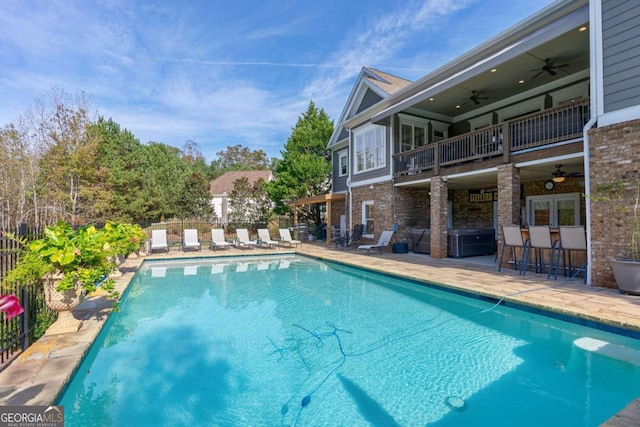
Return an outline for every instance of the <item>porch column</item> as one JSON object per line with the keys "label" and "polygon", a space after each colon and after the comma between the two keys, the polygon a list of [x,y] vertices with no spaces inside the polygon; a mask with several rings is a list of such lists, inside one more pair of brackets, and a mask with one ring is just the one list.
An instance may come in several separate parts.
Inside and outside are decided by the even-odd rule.
{"label": "porch column", "polygon": [[503,241],[501,225],[507,225],[511,224],[522,225],[520,219],[521,205],[520,201],[521,197],[521,192],[520,171],[512,164],[505,164],[497,166],[498,176],[498,210],[499,242]]}
{"label": "porch column", "polygon": [[332,202],[333,201],[329,200],[325,203],[327,203],[327,214],[326,212],[327,218],[326,227],[325,231],[326,235],[326,245],[330,245],[331,243],[331,238],[332,216]]}
{"label": "porch column", "polygon": [[431,181],[431,257],[436,258],[447,258],[447,218],[448,188],[446,178],[442,177],[434,177]]}

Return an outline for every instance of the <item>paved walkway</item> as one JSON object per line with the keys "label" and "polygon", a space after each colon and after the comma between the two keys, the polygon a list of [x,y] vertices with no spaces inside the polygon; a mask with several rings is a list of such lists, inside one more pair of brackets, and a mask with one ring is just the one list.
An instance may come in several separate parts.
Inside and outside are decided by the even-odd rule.
{"label": "paved walkway", "polygon": [[[640,297],[623,295],[618,290],[584,286],[581,281],[547,280],[545,275],[530,273],[521,277],[514,270],[504,269],[499,274],[494,263],[479,263],[474,259],[433,259],[427,255],[386,253],[366,255],[331,248],[320,244],[303,244],[298,253],[322,259],[363,267],[420,281],[426,281],[448,288],[477,294],[512,302],[626,329],[640,333]],[[73,313],[85,322],[78,333],[53,335],[46,334],[0,373],[0,405],[51,405],[79,364],[103,325],[110,311],[110,303],[103,294],[96,293],[84,301]],[[604,424],[609,427],[628,427],[640,425],[640,398]],[[292,251],[283,249],[235,250],[230,251],[206,251],[183,254],[176,250],[169,254],[170,258],[204,256],[254,255],[258,253],[286,253]],[[121,267],[124,272],[116,281],[117,289],[124,290],[144,258],[129,258]],[[155,254],[147,259],[167,258],[167,254]]]}

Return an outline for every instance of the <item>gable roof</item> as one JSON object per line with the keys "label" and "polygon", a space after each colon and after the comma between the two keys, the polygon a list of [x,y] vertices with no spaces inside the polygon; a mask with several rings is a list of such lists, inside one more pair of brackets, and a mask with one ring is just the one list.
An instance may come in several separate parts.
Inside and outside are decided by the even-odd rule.
{"label": "gable roof", "polygon": [[235,181],[241,178],[246,178],[251,186],[256,182],[261,179],[265,181],[271,181],[273,177],[271,170],[250,170],[248,171],[230,171],[225,173],[211,182],[209,191],[212,196],[231,192],[234,188]]}
{"label": "gable roof", "polygon": [[333,133],[327,146],[330,148],[346,138],[348,134],[340,124],[347,119],[356,115],[361,111],[387,98],[393,94],[410,85],[412,82],[403,78],[368,67],[363,67],[350,93]]}
{"label": "gable roof", "polygon": [[[389,95],[393,94],[403,88],[411,84],[412,82],[403,78],[386,73],[369,67],[364,67],[368,70],[374,74],[372,75],[367,75],[366,79]],[[374,78],[374,75],[378,77],[379,78]]]}

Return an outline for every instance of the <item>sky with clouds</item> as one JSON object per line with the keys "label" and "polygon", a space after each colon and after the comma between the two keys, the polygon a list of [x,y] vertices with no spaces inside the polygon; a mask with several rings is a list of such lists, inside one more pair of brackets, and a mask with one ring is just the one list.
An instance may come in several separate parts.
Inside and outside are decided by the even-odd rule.
{"label": "sky with clouds", "polygon": [[195,141],[209,162],[228,146],[239,144],[255,150],[262,149],[271,157],[278,157],[293,127],[312,99],[336,123],[362,66],[369,66],[413,81],[554,2],[550,0],[325,0],[315,1],[293,0],[4,0],[0,17],[0,126],[13,122],[40,98],[56,87],[70,94],[86,92],[99,115],[112,119],[131,132],[142,142],[156,141],[182,148],[187,141]]}

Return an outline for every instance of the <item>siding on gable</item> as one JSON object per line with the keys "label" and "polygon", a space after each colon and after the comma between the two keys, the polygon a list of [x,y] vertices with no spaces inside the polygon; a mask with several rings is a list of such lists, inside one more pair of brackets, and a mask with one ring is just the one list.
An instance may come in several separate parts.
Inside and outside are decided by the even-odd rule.
{"label": "siding on gable", "polygon": [[383,98],[368,88],[364,95],[362,100],[356,112],[356,115],[374,105],[383,99]]}
{"label": "siding on gable", "polygon": [[604,107],[605,112],[610,112],[638,105],[638,99],[640,95],[640,2],[636,1],[602,0],[603,65]]}
{"label": "siding on gable", "polygon": [[332,153],[332,192],[340,192],[347,191],[347,181],[348,175],[343,176],[339,176],[339,153],[344,150],[337,150]]}

